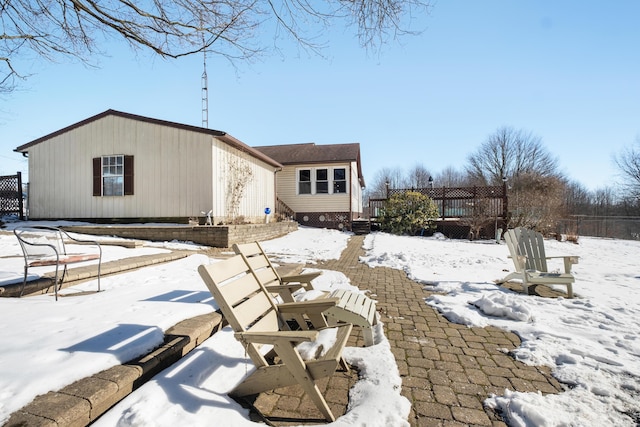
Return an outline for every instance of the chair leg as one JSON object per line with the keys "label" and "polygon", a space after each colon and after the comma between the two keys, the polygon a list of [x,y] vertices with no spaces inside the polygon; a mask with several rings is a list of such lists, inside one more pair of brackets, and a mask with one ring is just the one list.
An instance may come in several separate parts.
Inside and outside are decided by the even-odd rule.
{"label": "chair leg", "polygon": [[[57,302],[58,298],[58,265],[56,264],[55,276],[54,281],[54,289],[55,299]],[[64,274],[63,272],[62,280],[64,280]],[[65,267],[65,272],[66,270],[66,265]],[[62,283],[61,281],[60,285],[60,287]]]}
{"label": "chair leg", "polygon": [[100,292],[101,288],[100,280],[101,272],[101,258],[100,256],[98,267],[98,287],[97,291]]}
{"label": "chair leg", "polygon": [[327,420],[333,422],[335,418],[316,384],[310,374],[305,367],[306,365],[299,355],[290,345],[290,343],[275,343],[274,348],[284,364],[292,375],[301,386]]}
{"label": "chair leg", "polygon": [[20,297],[22,297],[25,289],[26,285],[28,271],[28,267],[29,266],[25,265],[24,270],[24,275],[23,282],[20,294]]}
{"label": "chair leg", "polygon": [[371,326],[363,326],[362,329],[364,344],[366,347],[371,346],[374,344],[374,340],[373,331]]}

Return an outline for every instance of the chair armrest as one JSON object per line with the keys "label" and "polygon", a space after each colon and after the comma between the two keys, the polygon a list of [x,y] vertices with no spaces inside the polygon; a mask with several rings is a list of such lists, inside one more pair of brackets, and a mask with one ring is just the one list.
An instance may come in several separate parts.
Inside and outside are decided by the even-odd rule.
{"label": "chair armrest", "polygon": [[339,300],[338,298],[321,298],[323,299],[309,300],[305,301],[284,303],[278,305],[278,309],[282,315],[289,313],[292,313],[302,315],[306,315],[314,329],[320,329],[328,326],[326,317],[323,313],[330,308],[336,306]]}
{"label": "chair armrest", "polygon": [[579,262],[579,257],[577,256],[548,256],[550,257],[546,257],[546,259],[555,259],[562,258],[564,262],[564,265],[565,273],[569,274],[571,273],[572,265],[574,264],[578,264]]}
{"label": "chair armrest", "polygon": [[320,276],[323,272],[311,272],[313,273],[308,273],[293,275],[289,275],[281,277],[281,281],[284,283],[294,282],[305,283],[310,283],[314,279]]}
{"label": "chair armrest", "polygon": [[547,256],[546,259],[556,259],[561,258],[566,259],[572,264],[578,264],[579,262],[579,256]]}
{"label": "chair armrest", "polygon": [[304,286],[300,283],[291,283],[293,284],[271,285],[266,285],[265,288],[268,292],[274,294],[278,294],[284,303],[291,303],[295,301],[293,293],[299,289],[304,288]]}
{"label": "chair armrest", "polygon": [[82,243],[88,243],[96,245],[100,248],[101,246],[99,242],[95,240],[82,239],[76,238],[70,235],[67,231],[60,229],[60,232],[62,232],[66,238],[72,241]]}
{"label": "chair armrest", "polygon": [[[55,257],[57,261],[58,258],[65,253],[60,252],[60,247],[56,244],[51,243],[43,233],[58,232],[53,228],[45,226],[30,226],[14,229],[14,233],[21,247],[26,263],[30,259],[37,259],[45,257]],[[29,247],[37,248],[35,247],[48,248],[43,252],[33,252],[29,250]],[[44,242],[39,239],[44,236]],[[30,233],[34,233],[32,238]],[[42,233],[38,234],[40,230]]]}
{"label": "chair armrest", "polygon": [[333,307],[338,304],[339,298],[323,298],[320,299],[289,303],[283,303],[278,305],[278,310],[283,313],[299,313],[303,314],[313,312],[323,312],[329,308]]}
{"label": "chair armrest", "polygon": [[303,285],[299,283],[291,283],[293,284],[271,285],[266,285],[265,287],[269,292],[276,293],[287,292],[291,293],[301,288],[303,288]]}
{"label": "chair armrest", "polygon": [[281,331],[259,332],[239,332],[235,333],[235,337],[240,341],[244,343],[269,344],[274,344],[279,341],[297,342],[312,341],[316,339],[319,333],[316,329],[312,331]]}

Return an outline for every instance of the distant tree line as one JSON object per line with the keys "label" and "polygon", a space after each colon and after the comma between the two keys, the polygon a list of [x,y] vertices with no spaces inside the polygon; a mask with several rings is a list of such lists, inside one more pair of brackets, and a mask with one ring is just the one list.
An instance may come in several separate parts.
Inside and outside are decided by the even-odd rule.
{"label": "distant tree line", "polygon": [[[458,167],[448,166],[436,173],[421,164],[417,164],[408,170],[385,168],[378,172],[365,192],[366,198],[386,198],[387,188],[420,189],[432,186],[445,187],[467,187],[506,184],[508,197],[508,227],[525,226],[546,233],[577,233],[597,235],[613,234],[608,237],[640,238],[640,137],[635,139],[635,143],[615,155],[613,159],[621,178],[620,182],[591,191],[578,182],[571,180],[560,172],[557,158],[546,149],[541,138],[529,132],[504,126],[498,129],[481,144],[478,149],[466,158],[466,162]],[[490,223],[493,218],[482,218],[482,203],[478,200],[470,228],[477,227]],[[601,221],[597,227],[587,226],[588,221]],[[616,220],[616,226],[608,226],[603,222]]]}

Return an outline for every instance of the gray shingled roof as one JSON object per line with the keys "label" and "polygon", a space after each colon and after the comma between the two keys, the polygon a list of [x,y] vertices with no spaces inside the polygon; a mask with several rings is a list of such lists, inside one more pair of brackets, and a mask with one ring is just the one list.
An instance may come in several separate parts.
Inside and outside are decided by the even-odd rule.
{"label": "gray shingled roof", "polygon": [[276,145],[268,146],[258,146],[253,148],[284,165],[301,164],[326,163],[347,162],[356,162],[358,166],[358,176],[362,187],[364,187],[364,179],[361,172],[360,149],[360,143],[333,144],[317,145],[314,143],[304,143],[302,144]]}

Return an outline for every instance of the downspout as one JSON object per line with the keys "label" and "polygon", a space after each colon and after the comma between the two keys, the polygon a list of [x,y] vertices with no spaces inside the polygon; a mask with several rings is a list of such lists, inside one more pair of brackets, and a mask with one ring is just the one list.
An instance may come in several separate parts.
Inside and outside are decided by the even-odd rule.
{"label": "downspout", "polygon": [[[353,216],[353,206],[352,208],[353,200],[353,193],[351,190],[349,193],[349,210],[350,224],[350,228],[352,228]],[[352,168],[352,164],[350,162],[349,164],[349,175],[350,179],[349,180],[349,184],[352,185],[351,180],[352,182],[351,176],[352,178],[351,172]]]}
{"label": "downspout", "polygon": [[274,215],[279,214],[277,207],[278,207],[278,201],[279,199],[277,189],[277,173],[283,170],[281,169],[283,168],[275,168],[274,173],[274,204],[273,211]]}

